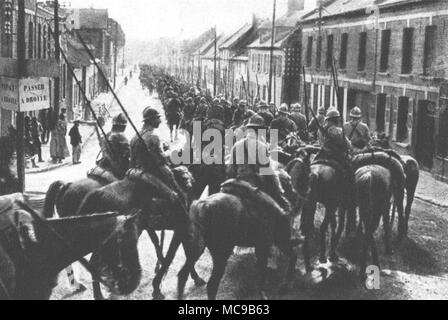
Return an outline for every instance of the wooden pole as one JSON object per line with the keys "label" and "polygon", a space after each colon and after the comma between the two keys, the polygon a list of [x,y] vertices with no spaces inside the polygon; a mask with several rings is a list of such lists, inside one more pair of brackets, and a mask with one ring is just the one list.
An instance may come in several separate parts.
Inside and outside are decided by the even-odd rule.
{"label": "wooden pole", "polygon": [[[55,55],[55,59],[58,65],[60,65],[60,42],[59,13],[59,0],[54,0],[54,27]],[[59,76],[54,79],[54,107],[53,120],[51,125],[51,129],[55,128],[58,120],[60,109],[60,78]]]}
{"label": "wooden pole", "polygon": [[272,97],[272,91],[273,75],[274,49],[276,33],[275,32],[276,22],[275,24],[276,14],[276,0],[274,0],[273,9],[272,30],[271,38],[270,58],[269,82],[268,97],[268,102],[270,102]]}
{"label": "wooden pole", "polygon": [[215,25],[214,34],[215,38],[214,45],[214,86],[213,93],[214,97],[216,97],[217,85],[217,80],[216,78],[217,76],[216,71],[217,73],[216,67],[217,69],[217,32],[216,27]]}
{"label": "wooden pole", "polygon": [[[17,162],[18,187],[18,191],[22,193],[25,191],[25,145],[24,138],[25,134],[24,121],[24,113],[20,111],[20,101],[19,104],[19,109],[16,120],[17,134],[16,140]],[[26,77],[26,70],[25,66],[26,56],[25,24],[25,0],[18,0],[18,18],[17,41],[17,55],[18,71],[17,78],[21,79]]]}

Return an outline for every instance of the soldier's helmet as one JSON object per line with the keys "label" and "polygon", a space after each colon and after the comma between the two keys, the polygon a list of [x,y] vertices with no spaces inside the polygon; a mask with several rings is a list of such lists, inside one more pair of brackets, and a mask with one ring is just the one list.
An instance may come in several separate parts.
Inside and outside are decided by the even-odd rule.
{"label": "soldier's helmet", "polygon": [[362,117],[362,113],[359,107],[356,107],[352,109],[350,113],[350,117],[356,119],[360,119]]}
{"label": "soldier's helmet", "polygon": [[325,115],[326,113],[325,107],[319,107],[318,110],[319,115]]}
{"label": "soldier's helmet", "polygon": [[128,121],[123,113],[121,113],[119,114],[113,118],[112,124],[115,126],[127,126],[128,122]]}
{"label": "soldier's helmet", "polygon": [[249,110],[244,114],[243,119],[245,120],[249,119],[256,115],[256,114],[253,110]]}
{"label": "soldier's helmet", "polygon": [[327,113],[326,116],[326,120],[329,120],[339,118],[341,117],[340,112],[335,108],[330,108]]}
{"label": "soldier's helmet", "polygon": [[291,109],[292,112],[301,112],[302,110],[302,105],[301,107],[300,103],[297,103],[293,105]]}
{"label": "soldier's helmet", "polygon": [[246,100],[243,100],[239,101],[239,106],[245,106],[243,107],[247,106],[247,101]]}
{"label": "soldier's helmet", "polygon": [[266,128],[266,124],[264,119],[260,116],[256,115],[251,117],[247,125],[246,124],[246,128],[258,129],[262,128]]}
{"label": "soldier's helmet", "polygon": [[279,109],[279,113],[285,115],[290,115],[289,109],[288,109],[287,105],[282,105]]}
{"label": "soldier's helmet", "polygon": [[147,107],[143,112],[143,121],[151,121],[156,119],[160,119],[160,117],[161,117],[159,112],[153,108],[149,107]]}

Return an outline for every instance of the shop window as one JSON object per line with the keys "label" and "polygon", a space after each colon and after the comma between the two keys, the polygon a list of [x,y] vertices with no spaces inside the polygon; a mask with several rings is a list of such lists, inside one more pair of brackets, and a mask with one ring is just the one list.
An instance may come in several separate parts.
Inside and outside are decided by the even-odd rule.
{"label": "shop window", "polygon": [[437,27],[435,26],[427,26],[425,29],[425,42],[424,47],[423,70],[423,74],[425,75],[429,75],[435,59],[436,48],[437,36]]}
{"label": "shop window", "polygon": [[317,44],[316,61],[316,69],[320,69],[321,65],[321,61],[322,47],[322,37],[320,36],[319,35]]}
{"label": "shop window", "polygon": [[307,67],[311,67],[312,66],[312,62],[313,44],[313,37],[311,36],[309,37],[308,38],[307,50],[306,59],[306,65]]}
{"label": "shop window", "polygon": [[409,103],[409,98],[407,97],[399,97],[398,105],[397,124],[397,129],[396,140],[399,142],[404,142],[407,138],[408,140],[408,125]]}
{"label": "shop window", "polygon": [[333,60],[333,50],[334,36],[332,35],[328,35],[327,38],[327,42],[326,61],[326,67],[327,69],[331,69],[332,68]]}

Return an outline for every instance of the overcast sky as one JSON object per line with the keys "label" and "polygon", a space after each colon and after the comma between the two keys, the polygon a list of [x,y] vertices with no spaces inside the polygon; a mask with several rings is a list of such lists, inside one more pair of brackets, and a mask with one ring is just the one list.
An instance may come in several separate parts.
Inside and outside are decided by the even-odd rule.
{"label": "overcast sky", "polygon": [[[218,28],[218,32],[223,31],[230,32],[241,26],[245,22],[251,21],[253,11],[260,17],[272,17],[273,0],[66,0],[71,3],[72,7],[81,7],[108,8],[110,16],[120,22],[129,39],[157,39],[162,37],[190,38],[198,35],[216,24]],[[286,13],[287,0],[278,0],[278,15]],[[59,0],[62,5],[64,0]]]}

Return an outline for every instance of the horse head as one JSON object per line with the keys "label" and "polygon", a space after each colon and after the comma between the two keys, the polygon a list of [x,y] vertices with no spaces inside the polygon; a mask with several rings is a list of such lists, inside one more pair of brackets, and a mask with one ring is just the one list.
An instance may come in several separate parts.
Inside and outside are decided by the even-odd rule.
{"label": "horse head", "polygon": [[106,282],[114,293],[122,295],[126,295],[132,293],[139,285],[141,278],[142,270],[139,259],[138,250],[138,242],[140,234],[140,212],[127,217],[125,222],[118,228],[114,234],[98,252],[96,256],[96,260],[100,277]]}
{"label": "horse head", "polygon": [[190,193],[192,190],[195,180],[192,173],[189,171],[187,167],[183,166],[178,166],[180,167],[177,167],[172,170],[176,180],[180,186],[185,192]]}

